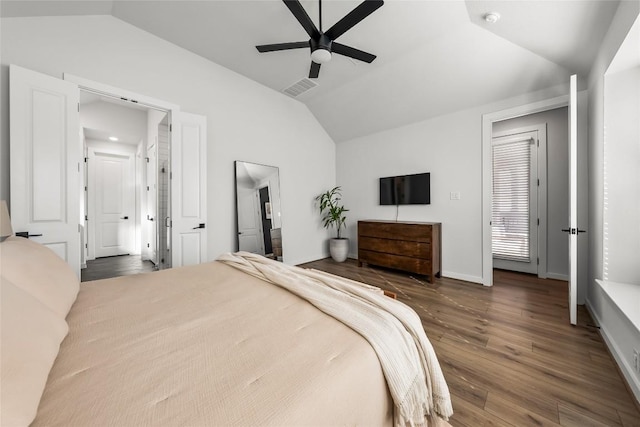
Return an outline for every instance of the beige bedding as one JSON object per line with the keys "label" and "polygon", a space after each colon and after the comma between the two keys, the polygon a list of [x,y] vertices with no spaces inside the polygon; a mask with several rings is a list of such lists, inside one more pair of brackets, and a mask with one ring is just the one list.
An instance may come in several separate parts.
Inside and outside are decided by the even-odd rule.
{"label": "beige bedding", "polygon": [[352,425],[380,426],[393,424],[393,406],[377,356],[369,343],[356,332],[289,292],[217,262],[197,266],[173,269],[155,273],[84,283],[67,318],[70,329],[51,372],[33,426],[71,426],[276,425],[280,426],[319,425],[331,426]]}

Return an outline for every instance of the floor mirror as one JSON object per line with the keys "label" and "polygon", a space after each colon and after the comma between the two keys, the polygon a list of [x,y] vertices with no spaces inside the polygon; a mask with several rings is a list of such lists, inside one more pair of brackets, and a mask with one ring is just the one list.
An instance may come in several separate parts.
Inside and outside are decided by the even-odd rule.
{"label": "floor mirror", "polygon": [[283,261],[282,240],[281,209],[279,171],[277,167],[236,160],[235,165],[237,244],[237,250],[256,253],[279,261]]}

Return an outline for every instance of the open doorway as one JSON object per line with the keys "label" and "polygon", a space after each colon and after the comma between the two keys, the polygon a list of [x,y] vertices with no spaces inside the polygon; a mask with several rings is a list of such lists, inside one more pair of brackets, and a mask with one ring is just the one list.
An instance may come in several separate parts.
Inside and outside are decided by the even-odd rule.
{"label": "open doorway", "polygon": [[145,106],[122,102],[118,99],[82,90],[80,94],[80,115],[81,137],[85,158],[83,180],[81,184],[81,207],[84,231],[81,251],[82,255],[82,277],[83,281],[151,271],[170,265],[170,242],[167,227],[169,207],[169,141],[167,112],[155,110]]}
{"label": "open doorway", "polygon": [[[586,167],[586,93],[575,90],[576,84],[573,76],[571,82],[572,96],[565,95],[483,115],[482,119],[483,211],[482,215],[483,221],[483,268],[483,285],[490,287],[493,283],[492,218],[492,149],[493,124],[511,119],[562,108],[569,106],[571,125],[566,127],[571,129],[569,136],[574,155],[577,150],[577,164],[570,163],[572,173],[577,170],[577,177],[574,182],[579,182],[577,192],[571,194],[570,201],[577,200],[579,209],[578,222],[582,223],[586,222]],[[584,295],[584,284],[586,279],[586,240],[582,239],[578,246],[578,255],[571,258],[579,261],[578,280],[582,285],[578,287],[578,302]],[[555,276],[548,271],[546,277],[567,280],[566,276]],[[569,200],[561,200],[556,205],[569,205]],[[564,223],[560,229],[562,233],[567,229],[568,224]],[[548,229],[555,232],[549,223]],[[548,241],[547,248],[551,247],[552,243]],[[565,217],[566,222],[574,219]],[[567,168],[561,173],[568,174]],[[550,256],[546,257],[551,261]]]}
{"label": "open doorway", "polygon": [[568,167],[568,106],[552,109],[492,123],[492,159],[493,175],[492,238],[493,268],[534,274],[540,278],[550,278],[568,281],[568,242],[562,230],[566,226],[569,214],[568,207],[569,192]]}

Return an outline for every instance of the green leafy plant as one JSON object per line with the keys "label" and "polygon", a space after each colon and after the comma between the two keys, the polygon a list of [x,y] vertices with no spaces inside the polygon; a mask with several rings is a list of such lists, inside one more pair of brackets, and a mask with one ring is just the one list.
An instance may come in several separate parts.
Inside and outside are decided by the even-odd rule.
{"label": "green leafy plant", "polygon": [[321,214],[324,228],[328,228],[335,227],[337,231],[337,238],[341,239],[341,228],[346,226],[346,217],[344,213],[349,211],[344,206],[340,204],[341,198],[341,187],[338,186],[317,196],[315,200],[319,202],[320,215]]}

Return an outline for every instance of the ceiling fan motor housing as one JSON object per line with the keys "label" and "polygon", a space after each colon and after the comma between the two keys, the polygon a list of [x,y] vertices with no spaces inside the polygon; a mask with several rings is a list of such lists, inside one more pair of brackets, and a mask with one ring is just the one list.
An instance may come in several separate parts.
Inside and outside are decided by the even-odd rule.
{"label": "ceiling fan motor housing", "polygon": [[332,41],[329,37],[322,33],[318,39],[311,38],[310,40],[310,44],[311,52],[312,52],[318,49],[324,49],[330,52],[331,52],[331,49]]}

